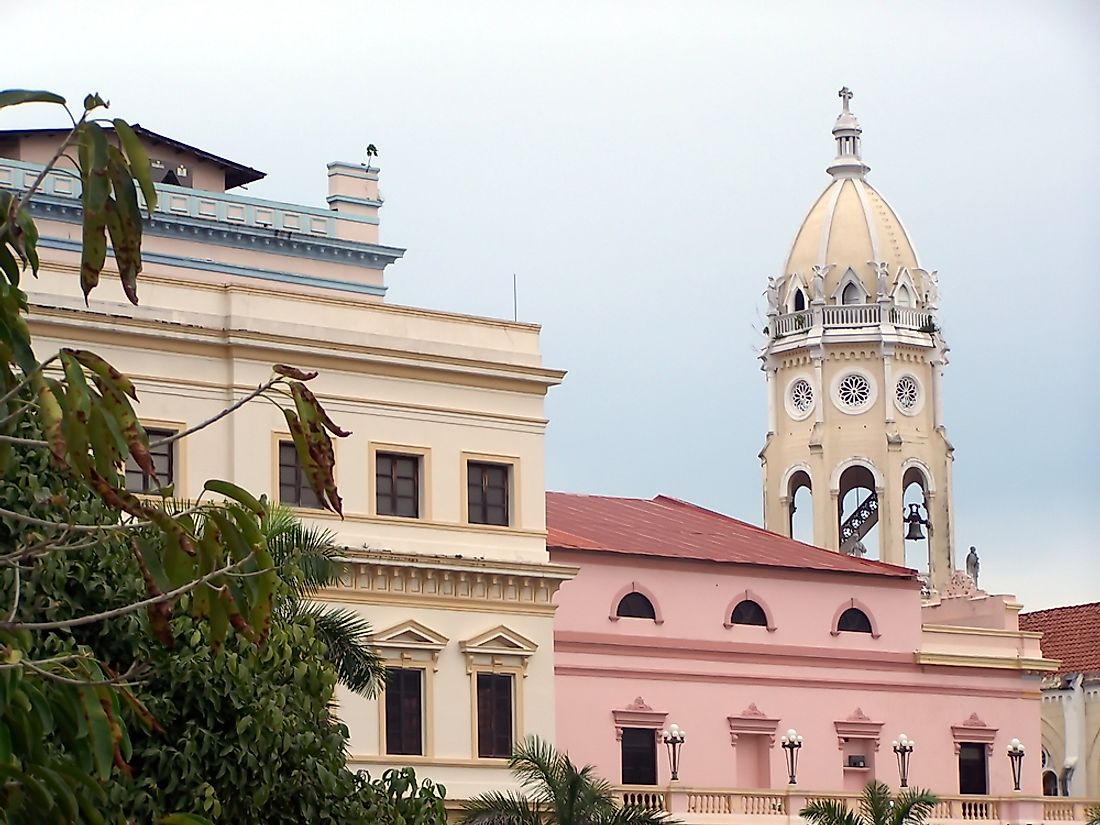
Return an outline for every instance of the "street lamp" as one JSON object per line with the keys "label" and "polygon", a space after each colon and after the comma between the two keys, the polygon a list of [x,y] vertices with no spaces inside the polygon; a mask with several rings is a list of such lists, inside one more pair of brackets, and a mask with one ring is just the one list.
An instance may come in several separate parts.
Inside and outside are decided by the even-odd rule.
{"label": "street lamp", "polygon": [[671,724],[668,729],[662,731],[662,738],[667,750],[668,755],[672,782],[678,779],[680,752],[686,738],[685,731],[676,724]]}
{"label": "street lamp", "polygon": [[1021,790],[1021,775],[1022,763],[1025,753],[1025,749],[1019,739],[1013,738],[1007,748],[1007,753],[1010,760],[1013,778],[1014,790],[1018,792]]}
{"label": "street lamp", "polygon": [[803,737],[798,734],[796,730],[792,728],[787,731],[781,738],[781,746],[785,752],[789,776],[789,784],[796,785],[797,754],[803,743]]}
{"label": "street lamp", "polygon": [[892,741],[892,748],[897,758],[900,780],[900,788],[908,788],[909,768],[910,758],[915,746],[915,742],[907,737],[905,733],[901,733],[896,741]]}

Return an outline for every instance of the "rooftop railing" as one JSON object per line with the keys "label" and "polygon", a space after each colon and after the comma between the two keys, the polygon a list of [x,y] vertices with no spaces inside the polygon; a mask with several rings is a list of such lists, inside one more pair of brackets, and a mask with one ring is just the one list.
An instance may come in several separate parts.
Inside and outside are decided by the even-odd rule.
{"label": "rooftop railing", "polygon": [[776,316],[771,319],[769,331],[773,340],[817,328],[830,329],[858,329],[888,324],[898,328],[926,332],[936,331],[934,315],[931,311],[907,307],[899,307],[890,302],[867,304],[823,305]]}

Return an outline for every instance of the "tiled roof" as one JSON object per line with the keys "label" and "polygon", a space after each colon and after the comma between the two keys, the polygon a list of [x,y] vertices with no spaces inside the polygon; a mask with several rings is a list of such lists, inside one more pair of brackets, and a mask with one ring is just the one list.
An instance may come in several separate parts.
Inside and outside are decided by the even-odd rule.
{"label": "tiled roof", "polygon": [[1071,673],[1100,673],[1100,601],[1078,605],[1061,607],[1020,614],[1019,625],[1021,630],[1042,632],[1041,647],[1044,657],[1061,661],[1058,674]]}
{"label": "tiled roof", "polygon": [[915,578],[915,571],[902,567],[844,555],[805,544],[710,510],[677,499],[658,495],[653,500],[547,492],[548,548],[608,552],[740,564],[885,576],[897,578]]}

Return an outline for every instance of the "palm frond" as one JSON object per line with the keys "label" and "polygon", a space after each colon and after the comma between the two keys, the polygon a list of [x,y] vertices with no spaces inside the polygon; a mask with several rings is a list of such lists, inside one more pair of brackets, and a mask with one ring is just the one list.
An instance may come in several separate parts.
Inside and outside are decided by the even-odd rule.
{"label": "palm frond", "polygon": [[536,798],[546,802],[553,802],[565,777],[563,759],[551,744],[535,736],[527,736],[524,740],[516,744],[508,765],[522,785],[536,794]]}
{"label": "palm frond", "polygon": [[461,821],[462,825],[541,825],[543,817],[543,810],[538,801],[532,801],[523,796],[511,793],[491,792],[473,797],[464,803]]}
{"label": "palm frond", "polygon": [[616,808],[607,814],[598,817],[593,821],[598,825],[673,825],[676,821],[671,819],[669,814],[664,811],[645,808],[638,806],[625,806]]}
{"label": "palm frond", "polygon": [[299,603],[294,608],[296,615],[313,619],[315,634],[327,646],[327,659],[335,666],[340,682],[351,691],[367,698],[373,698],[384,683],[386,676],[386,669],[378,655],[370,644],[371,626],[360,614],[345,608],[332,608],[310,603]]}
{"label": "palm frond", "polygon": [[280,569],[280,576],[290,584],[298,598],[304,598],[322,589],[336,584],[345,566],[339,561],[342,551],[335,543],[335,534],[322,527],[304,524],[288,507],[277,505],[270,509],[263,523],[263,531],[270,553]]}
{"label": "palm frond", "polygon": [[860,801],[860,809],[864,819],[871,825],[889,825],[892,821],[892,809],[894,807],[891,791],[885,783],[877,780],[872,780],[867,783],[862,793]]}
{"label": "palm frond", "polygon": [[921,825],[931,814],[938,801],[938,797],[928,790],[913,788],[902,793],[896,798],[892,813],[891,825]]}
{"label": "palm frond", "polygon": [[799,812],[801,817],[814,825],[867,825],[860,816],[848,808],[846,804],[835,799],[815,799],[807,803]]}

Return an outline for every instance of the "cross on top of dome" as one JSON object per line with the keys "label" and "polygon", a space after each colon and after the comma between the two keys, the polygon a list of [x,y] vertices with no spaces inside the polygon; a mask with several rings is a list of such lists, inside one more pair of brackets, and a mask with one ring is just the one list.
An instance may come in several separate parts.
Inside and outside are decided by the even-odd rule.
{"label": "cross on top of dome", "polygon": [[838,93],[842,101],[842,110],[832,130],[837,146],[837,156],[827,171],[835,177],[861,177],[870,170],[862,161],[860,148],[861,136],[861,129],[857,119],[850,109],[850,101],[854,95],[848,86],[843,86]]}
{"label": "cross on top of dome", "polygon": [[845,85],[838,93],[838,95],[843,101],[843,113],[850,113],[849,108],[849,104],[851,99],[854,95],[852,91]]}

